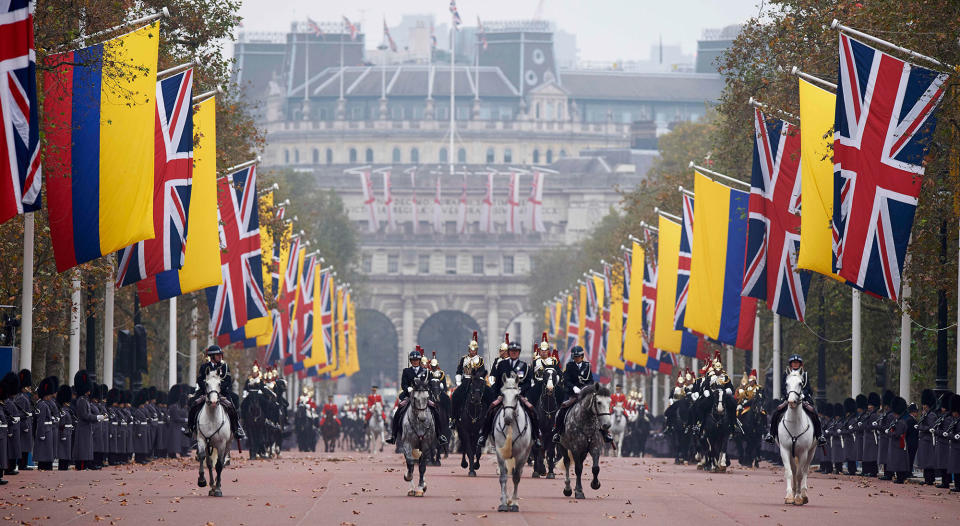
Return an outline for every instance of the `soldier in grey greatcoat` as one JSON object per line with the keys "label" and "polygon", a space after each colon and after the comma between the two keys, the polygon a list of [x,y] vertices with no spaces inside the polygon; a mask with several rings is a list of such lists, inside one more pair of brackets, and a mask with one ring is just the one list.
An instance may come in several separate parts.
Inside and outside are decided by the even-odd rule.
{"label": "soldier in grey greatcoat", "polygon": [[940,416],[934,409],[936,401],[935,393],[930,389],[924,389],[921,394],[921,402],[922,410],[916,426],[918,434],[918,447],[915,464],[923,473],[923,484],[931,485],[935,484],[936,464],[936,457],[934,447],[933,427]]}
{"label": "soldier in grey greatcoat", "polygon": [[944,430],[950,427],[954,420],[950,410],[950,405],[952,398],[952,392],[943,392],[938,395],[936,408],[938,412],[938,418],[932,429],[934,440],[934,448],[936,460],[936,469],[937,475],[941,477],[941,483],[937,485],[938,488],[949,489],[953,477],[946,471],[949,463],[950,443],[943,435]]}
{"label": "soldier in grey greatcoat", "polygon": [[887,426],[884,431],[888,438],[888,446],[887,463],[885,467],[885,474],[892,474],[895,478],[895,483],[902,484],[910,476],[912,469],[909,452],[907,446],[906,435],[910,425],[910,418],[907,412],[907,402],[901,397],[895,397],[892,402],[890,414],[894,416],[892,423]]}
{"label": "soldier in grey greatcoat", "polygon": [[18,469],[23,470],[28,469],[28,459],[33,450],[34,442],[34,422],[33,418],[35,410],[33,396],[33,383],[32,374],[29,369],[24,369],[19,372],[20,391],[14,398],[14,402],[18,409],[21,415],[19,440],[20,444],[20,456],[17,461]]}
{"label": "soldier in grey greatcoat", "polygon": [[147,396],[147,390],[141,389],[134,395],[133,412],[134,453],[136,457],[136,462],[140,464],[144,464],[148,463],[152,453],[150,446],[150,414],[145,407]]}
{"label": "soldier in grey greatcoat", "polygon": [[89,396],[93,387],[92,379],[86,370],[80,370],[75,374],[74,385],[77,395],[74,409],[76,417],[75,429],[75,439],[73,457],[77,470],[92,469],[100,469],[93,464],[94,456],[94,435],[96,426],[100,421],[100,416],[91,402]]}
{"label": "soldier in grey greatcoat", "polygon": [[951,490],[953,492],[960,492],[960,395],[954,393],[951,398],[950,407],[950,413],[952,420],[950,427],[946,428],[942,436],[949,442],[950,446],[949,457],[947,467],[947,473],[953,478],[954,486]]}
{"label": "soldier in grey greatcoat", "polygon": [[844,444],[843,459],[846,465],[848,475],[856,475],[857,471],[857,459],[858,453],[856,439],[856,430],[858,417],[856,401],[852,398],[846,398],[843,403],[844,411],[844,416],[840,431]]}
{"label": "soldier in grey greatcoat", "polygon": [[129,463],[133,461],[134,447],[136,428],[136,423],[134,417],[134,411],[132,406],[133,398],[133,393],[125,389],[122,393],[124,419],[126,423],[126,427],[124,437],[124,451],[125,459],[124,463]]}
{"label": "soldier in grey greatcoat", "polygon": [[[827,439],[825,445],[821,447],[817,447],[815,451],[814,462],[820,464],[819,473],[828,473],[832,472],[832,464],[830,450],[830,440]],[[822,401],[817,403],[817,408],[821,422],[824,423],[824,436],[828,437],[826,431],[826,427],[832,419],[832,405]]]}
{"label": "soldier in grey greatcoat", "polygon": [[6,475],[19,475],[18,464],[21,455],[20,440],[20,423],[23,416],[15,401],[15,397],[20,393],[19,378],[17,374],[11,371],[4,376],[2,381],[6,399],[4,405],[4,409],[7,416],[8,428],[8,438],[5,451],[0,451],[0,456],[4,457]]}
{"label": "soldier in grey greatcoat", "polygon": [[112,388],[108,390],[106,397],[105,408],[108,416],[107,457],[107,461],[110,466],[119,465],[120,449],[120,424],[121,416],[118,410],[119,406],[119,395],[120,391],[116,388]]}
{"label": "soldier in grey greatcoat", "polygon": [[57,440],[59,417],[59,410],[54,400],[59,383],[57,377],[49,377],[42,380],[38,386],[37,393],[39,400],[36,405],[34,417],[35,425],[35,444],[33,449],[34,459],[39,470],[51,471],[56,457]]}
{"label": "soldier in grey greatcoat", "polygon": [[845,460],[844,452],[845,440],[842,432],[845,419],[845,414],[843,404],[837,402],[833,407],[833,414],[834,418],[830,426],[831,446],[831,458],[833,465],[833,472],[840,474],[843,472],[843,464]]}
{"label": "soldier in grey greatcoat", "polygon": [[866,410],[868,405],[866,396],[862,394],[858,394],[855,399],[856,401],[857,414],[853,429],[856,442],[856,461],[860,463],[861,467],[864,460],[864,443],[865,435],[863,422],[867,415]]}
{"label": "soldier in grey greatcoat", "polygon": [[72,453],[74,436],[74,425],[75,419],[72,407],[72,392],[70,386],[66,385],[61,385],[58,390],[56,396],[56,402],[58,406],[59,416],[57,443],[58,470],[64,471],[68,469],[73,457]]}
{"label": "soldier in grey greatcoat", "polygon": [[863,431],[863,450],[862,475],[867,476],[876,477],[878,469],[877,463],[879,442],[879,434],[878,425],[881,415],[878,411],[881,405],[881,398],[879,394],[875,392],[870,392],[867,397],[867,407],[861,422]]}
{"label": "soldier in grey greatcoat", "polygon": [[0,380],[0,485],[4,485],[9,482],[2,477],[7,466],[7,444],[10,439],[10,427],[9,423],[10,419],[7,409],[7,400],[8,396],[6,390],[5,381]]}
{"label": "soldier in grey greatcoat", "polygon": [[878,478],[881,480],[892,480],[893,474],[886,466],[888,459],[890,437],[884,432],[895,422],[896,417],[891,411],[891,405],[895,395],[889,389],[883,392],[882,402],[883,406],[881,419],[877,423],[877,430],[879,434],[878,443],[878,456],[877,458],[878,466],[883,466],[883,475]]}

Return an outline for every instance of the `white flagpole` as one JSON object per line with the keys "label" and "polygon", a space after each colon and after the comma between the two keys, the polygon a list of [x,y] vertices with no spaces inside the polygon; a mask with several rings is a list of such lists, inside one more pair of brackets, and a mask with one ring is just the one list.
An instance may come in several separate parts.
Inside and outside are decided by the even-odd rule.
{"label": "white flagpole", "polygon": [[451,23],[450,38],[450,62],[451,66],[450,75],[450,109],[449,144],[449,174],[454,175],[454,151],[455,119],[455,39],[456,25],[452,19]]}
{"label": "white flagpole", "polygon": [[104,314],[104,340],[102,374],[101,382],[105,384],[110,388],[113,388],[114,336],[114,312],[115,308],[114,255],[110,254],[110,272],[105,283]]}
{"label": "white flagpole", "polygon": [[668,402],[671,392],[671,375],[664,374],[660,376],[664,377],[663,378],[663,404],[664,410],[666,410]]}
{"label": "white flagpole", "polygon": [[760,326],[759,311],[755,315],[755,321],[753,339],[753,350],[751,354],[751,369],[756,369],[759,377],[760,359],[759,355],[760,353]]}
{"label": "white flagpole", "polygon": [[339,56],[340,62],[339,91],[339,101],[344,102],[344,38],[349,30],[346,26],[345,21],[342,21],[341,24],[343,28],[343,31],[340,36],[340,52]]}
{"label": "white flagpole", "polygon": [[198,341],[198,328],[197,324],[198,316],[198,309],[195,305],[191,312],[191,334],[189,350],[189,362],[187,383],[193,382],[197,375],[197,363]]}
{"label": "white flagpole", "polygon": [[733,366],[734,362],[734,355],[733,346],[729,345],[725,345],[726,349],[726,365],[725,370],[732,374],[734,370]]}
{"label": "white flagpole", "polygon": [[642,376],[642,388],[644,391],[644,396],[649,396],[651,407],[651,411],[653,415],[658,414],[659,408],[659,398],[656,393],[656,379],[651,376],[651,381],[653,387],[648,395],[647,395],[646,391],[647,387],[646,382],[646,376]]}
{"label": "white flagpole", "polygon": [[778,400],[781,396],[781,349],[780,326],[780,317],[777,313],[773,313],[773,397]]}
{"label": "white flagpole", "polygon": [[305,47],[305,71],[304,102],[308,101],[309,93],[309,47],[310,49],[309,33],[304,33],[305,41],[304,43]]}
{"label": "white flagpole", "polygon": [[74,269],[71,284],[72,293],[71,298],[70,334],[69,343],[68,379],[72,380],[79,369],[80,358],[79,354],[80,346],[80,326],[81,298],[81,277],[78,269]]}
{"label": "white flagpole", "polygon": [[34,260],[35,216],[33,212],[24,213],[24,235],[22,289],[21,328],[21,344],[19,358],[20,368],[32,369],[32,339],[33,317],[33,294]]}
{"label": "white flagpole", "polygon": [[904,282],[902,290],[902,302],[901,329],[900,368],[899,395],[910,402],[911,350],[912,339],[911,334],[911,318],[907,311],[907,301],[911,293],[911,288],[907,282]]}
{"label": "white flagpole", "polygon": [[168,388],[176,384],[177,360],[177,354],[176,350],[177,344],[177,297],[171,297],[169,300],[169,322],[168,345]]}
{"label": "white flagpole", "polygon": [[861,387],[861,292],[855,289],[852,292],[852,332],[851,339],[852,353],[851,376],[851,397],[855,397],[860,393]]}

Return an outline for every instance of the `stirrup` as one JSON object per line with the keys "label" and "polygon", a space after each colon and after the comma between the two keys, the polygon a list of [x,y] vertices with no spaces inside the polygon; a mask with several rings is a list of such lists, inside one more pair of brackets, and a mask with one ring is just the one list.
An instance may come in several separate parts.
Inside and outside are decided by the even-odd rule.
{"label": "stirrup", "polygon": [[395,436],[391,436],[385,440],[386,443],[391,445],[395,444],[396,440],[396,438]]}
{"label": "stirrup", "polygon": [[770,444],[774,444],[774,438],[772,434],[768,432],[763,438],[764,441]]}
{"label": "stirrup", "polygon": [[559,433],[555,433],[552,438],[553,443],[558,444],[560,443],[561,439],[561,434]]}
{"label": "stirrup", "polygon": [[821,447],[826,445],[826,438],[822,436],[821,436],[817,438],[817,442],[818,446],[822,446]]}
{"label": "stirrup", "polygon": [[438,436],[438,443],[442,445],[447,444],[448,441],[446,436],[442,434]]}

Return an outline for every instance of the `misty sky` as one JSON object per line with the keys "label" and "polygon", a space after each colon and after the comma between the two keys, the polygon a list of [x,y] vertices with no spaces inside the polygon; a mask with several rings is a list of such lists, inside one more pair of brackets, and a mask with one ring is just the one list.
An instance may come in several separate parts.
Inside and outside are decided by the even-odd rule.
{"label": "misty sky", "polygon": [[[645,59],[662,33],[664,45],[680,44],[685,54],[693,54],[703,28],[717,28],[740,22],[758,14],[758,0],[458,0],[457,4],[465,25],[476,25],[477,15],[483,20],[532,19],[538,7],[542,3],[542,18],[555,22],[559,28],[576,34],[581,60],[603,61]],[[318,21],[337,21],[344,15],[355,21],[365,22],[365,30],[371,34],[367,41],[370,48],[379,44],[381,19],[385,17],[388,25],[398,24],[402,14],[433,14],[438,24],[449,21],[448,0],[354,0],[350,2],[335,2],[328,0],[243,0],[240,13],[246,31],[289,31],[290,21],[311,18]]]}

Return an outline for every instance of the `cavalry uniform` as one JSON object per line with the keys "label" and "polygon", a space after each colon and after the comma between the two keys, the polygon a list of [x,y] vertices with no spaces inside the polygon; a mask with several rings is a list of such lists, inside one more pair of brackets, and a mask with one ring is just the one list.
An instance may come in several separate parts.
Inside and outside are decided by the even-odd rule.
{"label": "cavalry uniform", "polygon": [[[410,352],[408,356],[411,365],[403,370],[401,376],[401,390],[398,397],[399,403],[391,423],[391,436],[385,441],[390,444],[394,444],[402,432],[402,419],[408,406],[408,397],[418,379],[422,384],[429,381],[427,368],[422,366],[423,356],[422,351],[418,345],[416,350]],[[446,436],[448,424],[443,422],[435,405],[430,401],[429,407],[434,419],[436,435],[440,444],[446,444],[447,440]],[[417,365],[413,365],[414,361],[418,361]]]}
{"label": "cavalry uniform", "polygon": [[219,346],[214,345],[207,348],[206,355],[212,360],[206,362],[201,365],[196,381],[197,387],[194,397],[190,403],[189,416],[189,433],[191,437],[196,429],[197,418],[206,396],[206,377],[212,371],[216,372],[222,380],[220,388],[221,392],[219,400],[230,420],[232,434],[240,440],[246,437],[240,424],[238,412],[231,395],[233,382],[227,364],[222,359],[219,363],[213,362],[211,356],[224,354]]}
{"label": "cavalry uniform", "polygon": [[[803,363],[802,359],[799,355],[795,354],[788,359],[788,365],[796,361],[800,363],[799,371],[803,379],[801,386],[801,406],[811,420],[814,428],[814,438],[817,439],[819,446],[825,443],[823,436],[821,423],[816,411],[812,404],[813,400],[812,393],[807,380],[807,373],[802,369]],[[785,371],[781,380],[782,387],[781,392],[784,393],[784,399],[773,413],[771,420],[771,426],[769,431],[765,438],[766,441],[772,443],[776,435],[779,422],[786,410],[787,403],[786,400],[787,393],[786,388],[786,378],[792,369],[788,367],[788,371]]]}
{"label": "cavalry uniform", "polygon": [[[578,364],[574,358],[566,364],[563,377],[563,383],[566,394],[566,400],[561,406],[556,417],[553,441],[558,444],[565,428],[565,417],[568,410],[578,398],[581,390],[594,382],[590,363],[584,359]],[[581,346],[575,346],[571,351],[573,358],[582,357],[584,352]],[[600,431],[605,441],[612,443],[612,436],[607,432]]]}
{"label": "cavalry uniform", "polygon": [[373,392],[367,396],[366,403],[367,411],[366,409],[365,419],[368,423],[372,415],[372,409],[378,402],[381,406],[381,415],[384,421],[386,421],[386,417],[385,412],[383,409],[384,406],[382,397],[379,393]]}
{"label": "cavalry uniform", "polygon": [[474,378],[479,378],[486,382],[488,372],[484,363],[483,357],[477,354],[479,347],[477,337],[477,331],[474,331],[472,339],[468,346],[468,353],[462,356],[458,363],[454,378],[456,386],[451,396],[451,417],[455,425],[461,414],[463,406]]}
{"label": "cavalry uniform", "polygon": [[339,417],[338,418],[339,410],[338,406],[334,403],[328,403],[324,404],[322,408],[322,416],[320,422],[320,426],[322,427],[328,417],[332,418],[336,421],[338,425],[343,425]]}
{"label": "cavalry uniform", "polygon": [[[519,358],[507,357],[499,360],[492,371],[493,383],[492,387],[496,394],[497,398],[489,407],[478,439],[478,448],[482,449],[485,445],[486,438],[492,431],[495,418],[502,400],[501,390],[503,386],[504,379],[512,374],[516,376],[519,392],[519,399],[525,409],[531,425],[532,435],[535,444],[539,442],[539,428],[536,411],[525,397],[529,389],[531,377],[528,364]],[[509,353],[515,352],[519,355],[521,349],[517,342],[509,342],[509,335],[506,335],[506,343]]]}

